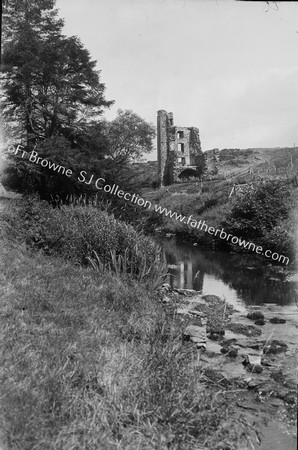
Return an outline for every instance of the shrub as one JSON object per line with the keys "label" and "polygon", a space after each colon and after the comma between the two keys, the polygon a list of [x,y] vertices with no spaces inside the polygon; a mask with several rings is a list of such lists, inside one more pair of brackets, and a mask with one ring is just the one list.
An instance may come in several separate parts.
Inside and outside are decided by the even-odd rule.
{"label": "shrub", "polygon": [[221,226],[225,228],[226,232],[254,242],[280,252],[285,252],[289,253],[293,250],[294,238],[294,233],[288,231],[289,225],[292,222],[290,218],[290,212],[293,206],[293,201],[294,195],[287,184],[283,182],[274,180],[265,182],[262,182],[252,191],[247,192],[236,200],[229,214],[227,214],[226,219],[221,222]]}
{"label": "shrub", "polygon": [[255,190],[246,193],[237,199],[231,211],[221,225],[232,234],[246,238],[254,237],[254,238],[263,236],[265,232],[268,232],[274,228],[279,221],[288,217],[289,207],[287,200],[289,197],[289,189],[285,184],[278,181],[268,181],[258,185]]}
{"label": "shrub", "polygon": [[60,209],[53,209],[46,201],[41,201],[36,197],[28,197],[21,206],[18,215],[18,220],[13,219],[11,215],[6,216],[6,221],[12,228],[17,239],[36,249],[40,249],[49,254],[60,255],[67,259],[71,259],[80,264],[89,264],[102,270],[113,270],[119,274],[123,272],[128,273],[142,281],[146,280],[157,281],[164,272],[165,266],[164,258],[161,250],[152,239],[137,231],[130,225],[117,220],[111,215],[92,206],[84,207],[80,206],[74,207],[64,206]]}
{"label": "shrub", "polygon": [[261,240],[261,244],[266,247],[280,253],[281,254],[283,252],[291,258],[293,258],[295,250],[294,247],[295,237],[293,227],[293,222],[289,220],[276,225],[272,230],[265,232],[263,237]]}

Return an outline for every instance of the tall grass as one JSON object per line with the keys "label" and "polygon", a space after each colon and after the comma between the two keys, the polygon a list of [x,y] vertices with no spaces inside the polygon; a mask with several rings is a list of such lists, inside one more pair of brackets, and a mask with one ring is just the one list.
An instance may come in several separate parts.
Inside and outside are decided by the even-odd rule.
{"label": "tall grass", "polygon": [[42,250],[49,255],[58,255],[82,265],[90,264],[98,270],[103,271],[109,270],[115,272],[118,276],[122,273],[145,283],[158,284],[166,272],[165,258],[161,249],[152,239],[137,231],[130,225],[117,220],[113,215],[92,206],[65,206],[53,209],[51,206],[35,197],[29,197],[19,206],[17,220],[12,207],[6,209],[2,221],[11,236],[33,248]]}
{"label": "tall grass", "polygon": [[92,251],[92,256],[88,257],[87,258],[93,268],[101,272],[109,271],[114,273],[119,277],[123,274],[130,275],[136,279],[137,281],[146,285],[150,284],[150,287],[153,291],[163,284],[167,276],[167,265],[165,259],[161,262],[159,253],[156,256],[155,261],[148,258],[139,248],[137,243],[130,250],[126,248],[123,254],[119,254],[117,255],[115,250],[111,250],[111,261],[105,266],[102,262],[99,256],[95,250]]}

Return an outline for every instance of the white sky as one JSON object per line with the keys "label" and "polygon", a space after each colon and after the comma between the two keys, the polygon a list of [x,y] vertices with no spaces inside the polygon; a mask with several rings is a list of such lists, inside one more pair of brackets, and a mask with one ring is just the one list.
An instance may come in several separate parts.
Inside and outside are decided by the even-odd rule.
{"label": "white sky", "polygon": [[[131,109],[150,122],[156,123],[156,115],[158,108],[174,112],[174,124],[184,126],[195,126],[199,128],[203,149],[232,147],[236,148],[289,146],[298,145],[298,4],[294,2],[279,3],[253,2],[242,2],[217,0],[56,0],[61,15],[65,20],[65,34],[78,35],[101,69],[101,81],[106,84],[106,99],[115,101],[115,105],[105,114],[108,119],[114,118],[118,108]],[[156,159],[155,153],[148,159]]]}

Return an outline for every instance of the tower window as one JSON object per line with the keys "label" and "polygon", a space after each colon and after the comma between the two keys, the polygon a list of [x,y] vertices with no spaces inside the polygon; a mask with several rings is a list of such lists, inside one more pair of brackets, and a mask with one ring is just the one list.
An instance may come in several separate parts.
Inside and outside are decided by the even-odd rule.
{"label": "tower window", "polygon": [[183,167],[185,164],[185,157],[178,157],[178,163],[180,163]]}
{"label": "tower window", "polygon": [[184,153],[184,144],[183,143],[179,143],[178,146],[178,152]]}
{"label": "tower window", "polygon": [[177,134],[179,139],[184,138],[184,132],[182,131],[178,131]]}

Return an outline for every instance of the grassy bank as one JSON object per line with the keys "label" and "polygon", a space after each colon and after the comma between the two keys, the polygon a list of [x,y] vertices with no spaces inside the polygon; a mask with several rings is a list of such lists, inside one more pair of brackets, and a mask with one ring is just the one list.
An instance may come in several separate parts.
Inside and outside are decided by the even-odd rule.
{"label": "grassy bank", "polygon": [[4,443],[8,449],[36,450],[65,449],[193,449],[199,447],[218,449],[244,449],[241,421],[233,416],[233,408],[217,386],[201,387],[201,371],[191,365],[192,354],[184,351],[181,339],[182,327],[172,314],[166,313],[154,294],[141,283],[126,275],[99,272],[90,267],[85,267],[72,260],[30,248],[20,241],[8,242],[7,234],[1,233],[0,281],[2,293],[1,300],[1,339],[2,343],[1,368],[1,425]]}
{"label": "grassy bank", "polygon": [[102,273],[106,272],[123,273],[141,282],[156,285],[162,281],[162,275],[166,269],[165,263],[161,249],[151,238],[146,236],[141,232],[137,232],[134,227],[122,221],[116,220],[114,216],[93,206],[84,207],[80,206],[75,207],[65,206],[61,208],[53,208],[46,202],[34,196],[28,196],[18,202],[17,208],[8,203],[2,215],[2,224],[8,234],[20,243],[25,243],[28,247],[36,250],[41,249],[46,255],[60,256],[77,264],[85,266],[90,265]]}
{"label": "grassy bank", "polygon": [[[161,214],[153,213],[150,220],[151,230],[157,229],[164,233],[172,233],[186,241],[215,249],[239,252],[248,252],[244,248],[213,236],[205,231],[196,228],[196,224],[205,222],[208,227],[212,227],[216,230],[224,228],[226,234],[231,234],[254,244],[286,256],[293,261],[295,256],[295,221],[293,212],[297,206],[297,187],[289,180],[267,180],[254,183],[253,189],[244,192],[240,195],[229,197],[229,193],[232,185],[226,181],[204,182],[202,187],[197,183],[178,184],[163,188],[143,195],[154,204],[158,204],[166,210]],[[179,214],[189,220],[189,224],[183,223],[178,219],[166,215],[166,211]]]}

